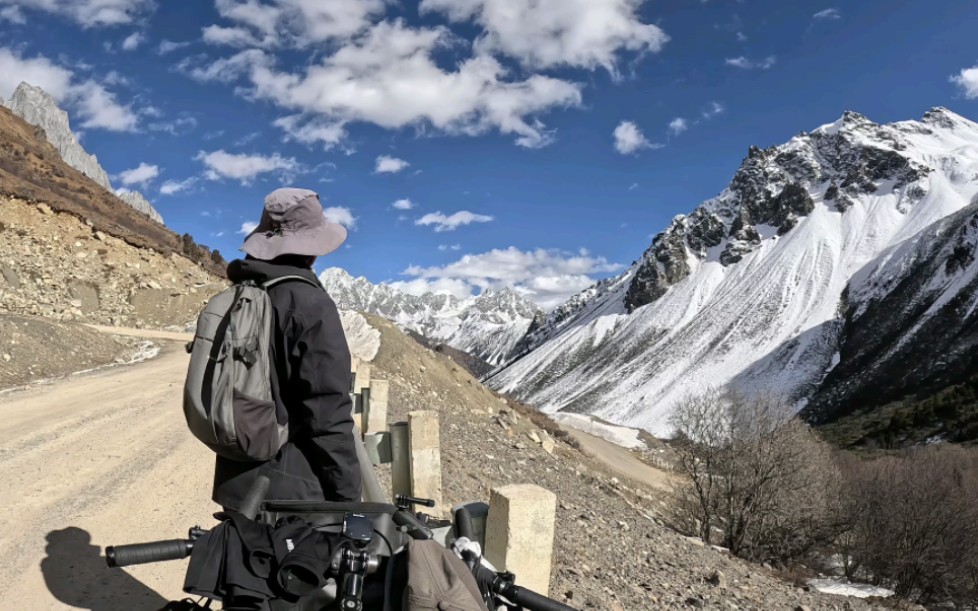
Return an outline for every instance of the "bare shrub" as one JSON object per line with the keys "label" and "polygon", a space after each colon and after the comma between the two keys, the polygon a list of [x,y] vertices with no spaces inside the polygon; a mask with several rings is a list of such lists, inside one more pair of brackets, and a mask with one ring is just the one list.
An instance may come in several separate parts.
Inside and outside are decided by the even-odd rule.
{"label": "bare shrub", "polygon": [[843,464],[843,472],[850,494],[844,507],[849,526],[838,547],[845,563],[848,576],[893,588],[901,596],[924,603],[949,601],[972,606],[978,604],[978,454],[975,450],[954,446],[914,448],[901,454],[868,461],[850,460]]}
{"label": "bare shrub", "polygon": [[675,431],[674,447],[681,472],[686,476],[686,483],[677,491],[674,512],[680,527],[690,528],[708,543],[720,543],[736,555],[757,561],[769,561],[781,564],[790,563],[821,545],[829,544],[838,532],[837,512],[833,510],[839,479],[828,447],[814,436],[807,425],[795,418],[787,405],[774,398],[751,398],[712,390],[703,394],[689,397],[676,407],[670,421]]}

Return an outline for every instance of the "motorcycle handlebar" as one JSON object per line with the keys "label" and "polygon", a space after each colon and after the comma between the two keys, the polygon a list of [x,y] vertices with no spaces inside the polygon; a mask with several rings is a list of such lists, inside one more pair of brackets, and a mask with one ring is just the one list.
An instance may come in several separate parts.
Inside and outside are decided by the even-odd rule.
{"label": "motorcycle handlebar", "polygon": [[560,602],[525,588],[512,583],[512,574],[509,581],[502,579],[500,575],[480,564],[476,564],[472,569],[478,583],[489,583],[491,591],[503,597],[519,607],[525,608],[529,611],[577,611],[577,610]]}

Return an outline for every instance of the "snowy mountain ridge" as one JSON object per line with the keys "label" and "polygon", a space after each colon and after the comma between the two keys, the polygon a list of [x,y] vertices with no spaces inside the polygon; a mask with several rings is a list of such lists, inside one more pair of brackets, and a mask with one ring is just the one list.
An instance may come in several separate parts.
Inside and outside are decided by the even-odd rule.
{"label": "snowy mountain ridge", "polygon": [[114,193],[127,204],[163,225],[162,216],[140,193],[128,190],[117,193],[112,186],[108,175],[100,165],[95,155],[89,154],[81,145],[70,127],[68,114],[58,106],[55,100],[45,90],[22,81],[15,90],[10,100],[0,99],[0,104],[6,107],[14,114],[30,124],[43,129],[47,140],[57,149],[65,163],[81,172],[109,191]]}
{"label": "snowy mountain ridge", "polygon": [[429,293],[418,296],[405,293],[383,283],[375,285],[362,277],[355,278],[340,268],[328,268],[320,276],[320,280],[341,308],[380,315],[404,328],[478,357],[494,365],[499,364],[525,334],[532,321],[542,314],[536,306],[512,290],[506,289],[496,291],[488,289],[478,296],[462,300],[452,295]]}
{"label": "snowy mountain ridge", "polygon": [[687,215],[678,215],[631,268],[619,276],[597,284],[550,313],[513,352],[508,365],[489,378],[490,386],[515,394],[547,411],[583,412],[668,435],[666,420],[674,403],[705,385],[737,384],[746,390],[802,398],[831,366],[843,326],[841,298],[851,278],[882,253],[967,205],[978,190],[978,125],[946,109],[934,107],[920,120],[881,125],[848,111],[839,120],[765,150],[753,146],[728,187]]}

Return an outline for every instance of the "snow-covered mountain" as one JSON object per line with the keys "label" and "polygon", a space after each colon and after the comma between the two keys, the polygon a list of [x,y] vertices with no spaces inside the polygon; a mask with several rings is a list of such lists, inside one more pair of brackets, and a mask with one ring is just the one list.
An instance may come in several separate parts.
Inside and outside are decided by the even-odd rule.
{"label": "snow-covered mountain", "polygon": [[499,364],[526,333],[533,320],[542,316],[542,312],[536,306],[513,291],[506,289],[500,291],[486,290],[479,296],[462,300],[450,295],[429,293],[419,296],[411,295],[397,290],[385,284],[374,285],[363,277],[354,278],[341,268],[329,268],[321,274],[320,279],[339,307],[379,315],[428,338],[476,356],[494,365]]}
{"label": "snow-covered mountain", "polygon": [[668,434],[667,416],[678,399],[707,387],[733,383],[744,390],[802,398],[810,394],[832,366],[844,331],[845,293],[850,280],[878,264],[899,245],[966,206],[978,190],[978,125],[945,109],[935,107],[920,120],[881,125],[850,111],[837,121],[766,150],[752,147],[727,189],[689,214],[677,216],[632,267],[620,276],[599,283],[549,314],[517,347],[508,365],[490,378],[490,386],[514,393],[543,409],[592,413],[616,422],[643,427],[657,434]]}
{"label": "snow-covered mountain", "polygon": [[[80,144],[70,127],[68,114],[58,106],[55,100],[41,88],[23,82],[18,85],[11,99],[6,101],[0,98],[0,103],[26,122],[43,129],[47,139],[59,152],[65,163],[81,172],[109,191],[114,192],[107,174],[98,162],[96,156],[89,154]],[[158,222],[163,223],[162,215],[139,193],[134,191],[126,191],[116,194],[127,204]]]}
{"label": "snow-covered mountain", "polygon": [[834,365],[808,402],[804,414],[816,422],[832,421],[857,409],[867,410],[907,398],[924,398],[975,375],[978,362],[978,197],[968,207],[934,224],[910,239],[890,248],[854,276],[847,291],[847,305],[840,345]]}

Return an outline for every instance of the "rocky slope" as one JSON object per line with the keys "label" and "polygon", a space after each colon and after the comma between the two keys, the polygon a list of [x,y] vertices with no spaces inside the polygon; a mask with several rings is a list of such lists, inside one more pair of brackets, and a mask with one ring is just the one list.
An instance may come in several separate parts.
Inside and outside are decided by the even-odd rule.
{"label": "rocky slope", "polygon": [[0,228],[0,313],[37,316],[64,321],[73,320],[114,325],[159,327],[185,324],[194,318],[206,300],[223,286],[215,275],[176,253],[166,254],[152,249],[135,247],[70,214],[54,212],[47,204],[32,204],[19,199],[0,196],[0,208],[3,212]]}
{"label": "rocky slope", "polygon": [[[42,89],[25,82],[17,87],[11,99],[7,102],[0,98],[0,105],[6,106],[14,114],[30,124],[42,129],[47,140],[53,145],[67,165],[73,167],[108,191],[113,191],[108,175],[98,162],[96,156],[89,154],[80,144],[70,127],[68,114],[58,106],[54,99]],[[163,223],[162,215],[138,192],[127,191],[120,194],[120,198],[135,209],[159,223]]]}
{"label": "rocky slope", "polygon": [[[488,499],[490,488],[516,483],[534,483],[555,492],[558,499],[556,548],[550,595],[580,609],[624,610],[693,608],[754,609],[859,609],[882,608],[879,601],[863,601],[823,595],[784,580],[771,571],[739,560],[667,529],[662,518],[666,494],[623,479],[581,452],[565,432],[531,408],[498,397],[446,356],[424,348],[380,316],[366,317],[381,334],[380,348],[372,363],[372,376],[391,380],[390,422],[405,420],[408,411],[428,408],[439,412],[445,503]],[[381,466],[382,479],[389,481],[389,467]]]}
{"label": "rocky slope", "polygon": [[541,315],[540,309],[511,290],[494,291],[487,290],[477,297],[462,300],[450,295],[429,293],[419,297],[401,292],[385,284],[374,285],[364,278],[354,278],[341,268],[329,268],[321,274],[320,279],[340,307],[379,315],[423,336],[430,340],[443,343],[494,365],[500,363],[526,333],[534,319]]}
{"label": "rocky slope", "polygon": [[727,189],[689,214],[677,216],[627,272],[593,287],[556,310],[519,345],[513,360],[489,380],[493,387],[513,393],[546,410],[591,412],[613,421],[640,426],[658,434],[669,434],[665,420],[673,404],[699,386],[735,383],[745,390],[803,398],[830,368],[844,325],[842,295],[851,278],[885,252],[967,205],[978,190],[978,125],[945,109],[935,107],[920,120],[881,125],[855,113],[767,150],[752,147]]}

